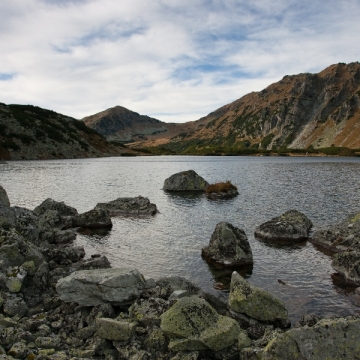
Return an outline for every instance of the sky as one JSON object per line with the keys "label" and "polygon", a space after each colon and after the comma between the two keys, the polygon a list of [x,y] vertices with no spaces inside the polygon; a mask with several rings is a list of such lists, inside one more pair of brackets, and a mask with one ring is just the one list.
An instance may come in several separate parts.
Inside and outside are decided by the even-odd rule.
{"label": "sky", "polygon": [[260,91],[283,76],[307,72],[318,72],[335,63],[360,61],[360,48],[358,41],[360,30],[360,0],[245,0],[15,0],[0,0],[0,102],[8,104],[31,104],[80,119],[117,105],[168,122],[182,122],[196,120],[252,91]]}

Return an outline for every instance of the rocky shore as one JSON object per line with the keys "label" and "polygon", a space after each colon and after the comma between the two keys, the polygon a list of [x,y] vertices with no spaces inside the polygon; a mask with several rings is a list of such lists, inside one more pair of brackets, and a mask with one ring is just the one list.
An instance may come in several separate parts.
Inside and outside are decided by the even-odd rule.
{"label": "rocky shore", "polygon": [[[360,317],[322,319],[318,316],[308,314],[290,328],[287,310],[283,302],[264,290],[250,284],[234,270],[232,276],[228,302],[198,288],[188,280],[181,277],[147,278],[136,269],[112,268],[106,257],[99,254],[85,260],[84,248],[71,245],[79,228],[112,227],[110,210],[117,214],[115,204],[125,205],[117,212],[123,214],[126,208],[134,215],[142,213],[153,215],[154,205],[140,197],[132,200],[118,200],[81,214],[75,209],[63,203],[48,199],[33,210],[17,207],[12,207],[5,190],[0,187],[0,359],[57,360],[67,359],[148,360],[152,359],[181,360],[212,359],[355,359],[360,350]],[[252,263],[252,254],[244,232],[227,223],[219,223],[205,252],[217,262],[226,266],[228,261]],[[234,246],[236,250],[217,256],[218,249],[223,249],[225,243],[229,247]],[[144,204],[148,204],[150,210],[145,210]]]}

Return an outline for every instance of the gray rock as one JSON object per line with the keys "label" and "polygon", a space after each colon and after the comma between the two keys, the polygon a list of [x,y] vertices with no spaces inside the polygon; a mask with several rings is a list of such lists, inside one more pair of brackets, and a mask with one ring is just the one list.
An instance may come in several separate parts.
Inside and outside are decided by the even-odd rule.
{"label": "gray rock", "polygon": [[327,319],[321,320],[311,327],[305,327],[292,329],[278,336],[267,345],[261,357],[262,360],[293,359],[312,359],[316,360],[339,359],[357,359],[360,351],[360,318],[350,317],[349,318]]}
{"label": "gray rock", "polygon": [[332,261],[332,266],[336,271],[342,275],[346,283],[353,285],[360,286],[360,250],[348,249],[350,250],[340,252],[334,255]]}
{"label": "gray rock", "polygon": [[170,337],[169,349],[173,351],[194,350],[204,350],[208,349],[216,351],[229,347],[236,343],[240,331],[240,327],[234,319],[220,315],[204,300],[196,296],[192,296],[179,299],[170,309],[161,316],[161,330]]}
{"label": "gray rock", "polygon": [[136,324],[135,322],[132,322],[127,319],[120,319],[120,320],[105,318],[96,318],[96,324],[97,330],[96,335],[104,339],[116,341],[128,341],[135,332]]}
{"label": "gray rock", "polygon": [[202,249],[202,256],[208,261],[220,267],[227,267],[249,265],[253,265],[253,260],[252,251],[244,230],[235,227],[229,223],[225,222],[221,222],[216,225],[216,227],[210,239],[209,245]]}
{"label": "gray rock", "polygon": [[74,208],[65,204],[64,202],[58,202],[50,198],[45,199],[40,205],[36,207],[33,211],[37,216],[43,215],[46,211],[51,210],[55,211],[61,216],[74,216],[78,214],[77,210]]}
{"label": "gray rock", "polygon": [[35,341],[35,343],[39,348],[52,349],[60,349],[61,347],[61,341],[59,337],[57,336],[47,336],[45,337],[37,337]]}
{"label": "gray rock", "polygon": [[110,216],[121,215],[154,215],[157,213],[157,209],[156,204],[150,203],[149,199],[141,196],[131,198],[119,198],[115,200],[105,203],[98,203],[95,207],[95,209],[100,209],[109,210]]}
{"label": "gray rock", "polygon": [[75,302],[83,306],[92,306],[105,303],[109,303],[120,306],[130,304],[140,296],[141,292],[144,287],[145,283],[143,276],[135,269],[119,269],[115,268],[113,269],[85,270],[77,271],[66,277],[59,280],[56,286],[56,290],[61,300],[68,302]]}
{"label": "gray rock", "polygon": [[255,236],[262,239],[266,241],[274,241],[287,242],[291,243],[304,240],[308,238],[310,228],[312,227],[312,222],[302,213],[296,210],[289,210],[283,214],[268,221],[255,228]]}
{"label": "gray rock", "polygon": [[107,210],[99,209],[94,209],[87,212],[77,215],[72,218],[72,227],[93,228],[108,227],[112,227],[112,224],[110,216],[108,211]]}
{"label": "gray rock", "polygon": [[189,170],[174,174],[165,180],[164,184],[163,189],[167,191],[204,191],[207,186],[210,184],[200,176],[193,170]]}
{"label": "gray rock", "polygon": [[13,209],[1,204],[0,205],[0,228],[8,229],[15,226],[16,220],[15,215]]}
{"label": "gray rock", "polygon": [[20,294],[8,294],[5,300],[3,305],[3,309],[4,313],[10,316],[14,316],[17,315],[21,318],[25,315],[28,309],[27,305]]}
{"label": "gray rock", "polygon": [[352,214],[342,221],[326,228],[315,231],[311,238],[309,240],[313,243],[321,246],[330,250],[334,252],[344,251],[354,247],[360,249],[360,213]]}
{"label": "gray rock", "polygon": [[14,206],[12,208],[14,212],[15,216],[15,227],[17,231],[25,237],[25,239],[37,244],[39,237],[41,229],[39,227],[39,220],[38,216],[34,214],[31,210],[21,207]]}
{"label": "gray rock", "polygon": [[240,275],[234,271],[232,275],[230,289],[229,300],[229,306],[231,310],[238,313],[245,314],[250,317],[262,321],[276,322],[278,320],[287,320],[288,313],[283,302],[268,292],[250,284]]}
{"label": "gray rock", "polygon": [[7,193],[4,188],[0,185],[0,205],[7,207],[10,207],[10,203]]}
{"label": "gray rock", "polygon": [[9,267],[6,272],[7,279],[6,286],[10,292],[15,293],[21,292],[20,291],[23,283],[27,274],[27,272],[23,267],[19,266],[12,266],[14,267]]}
{"label": "gray rock", "polygon": [[14,344],[13,344],[9,351],[8,350],[8,354],[17,359],[21,359],[25,357],[27,354],[27,349],[26,342],[18,342]]}
{"label": "gray rock", "polygon": [[200,292],[200,288],[191,283],[190,281],[182,277],[178,276],[174,276],[172,277],[167,277],[161,278],[156,281],[157,289],[157,296],[163,298],[168,299],[174,291],[179,290],[186,290],[192,295],[198,294]]}

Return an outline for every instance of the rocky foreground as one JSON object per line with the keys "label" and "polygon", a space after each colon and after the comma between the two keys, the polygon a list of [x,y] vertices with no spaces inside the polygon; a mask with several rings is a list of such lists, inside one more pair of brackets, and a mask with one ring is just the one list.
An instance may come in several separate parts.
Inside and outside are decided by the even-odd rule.
{"label": "rocky foreground", "polygon": [[[5,190],[0,185],[0,359],[105,359],[109,360],[122,359],[140,360],[157,359],[179,360],[220,359],[356,359],[360,351],[360,317],[322,319],[315,315],[306,315],[290,330],[286,306],[271,294],[250,284],[235,271],[232,276],[228,303],[203,291],[186,279],[179,277],[168,277],[155,280],[144,276],[135,269],[112,268],[105,256],[95,255],[86,260],[84,248],[70,246],[78,228],[112,226],[109,210],[103,205],[83,214],[61,202],[48,199],[33,210],[11,206]],[[215,233],[238,244],[228,231],[240,232],[224,222]],[[115,204],[119,202],[135,213],[136,198],[132,201],[127,200],[114,202],[107,206],[116,213]],[[143,211],[150,216],[155,208],[149,203],[149,210]],[[139,198],[139,207],[144,206],[145,198]],[[210,249],[217,247],[214,236]],[[231,255],[238,261],[236,253]],[[124,214],[124,209],[116,211]]]}

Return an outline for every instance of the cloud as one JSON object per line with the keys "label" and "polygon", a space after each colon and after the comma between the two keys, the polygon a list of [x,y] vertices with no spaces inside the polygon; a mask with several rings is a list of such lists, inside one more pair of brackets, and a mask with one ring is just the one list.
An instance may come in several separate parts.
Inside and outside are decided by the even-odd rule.
{"label": "cloud", "polygon": [[252,91],[258,91],[287,74],[319,71],[333,63],[358,61],[360,50],[354,43],[354,35],[360,32],[360,5],[357,0],[331,1],[325,3],[319,0],[289,1],[281,0],[268,1],[218,0],[131,0],[26,0],[3,0],[0,5],[0,42],[2,49],[0,84],[1,102],[31,104],[51,109],[77,118],[81,118],[117,105],[167,121],[181,122],[196,119]]}

